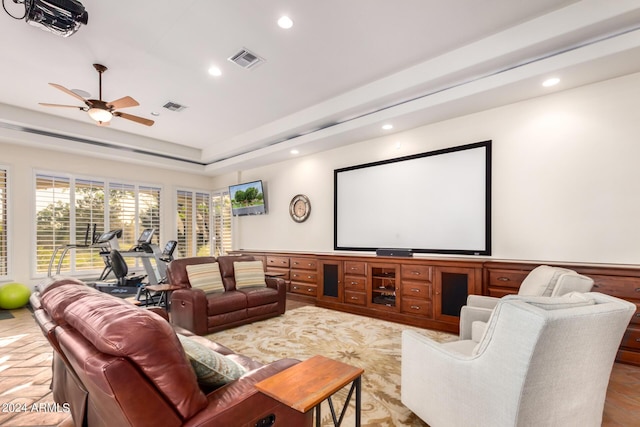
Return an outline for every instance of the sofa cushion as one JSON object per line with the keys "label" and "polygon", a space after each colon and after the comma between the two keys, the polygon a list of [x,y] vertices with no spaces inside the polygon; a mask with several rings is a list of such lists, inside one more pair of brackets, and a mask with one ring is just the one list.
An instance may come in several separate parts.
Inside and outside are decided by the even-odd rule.
{"label": "sofa cushion", "polygon": [[185,352],[196,374],[199,383],[206,386],[220,386],[237,379],[242,376],[246,372],[245,368],[231,359],[210,349],[194,340],[182,335],[177,334]]}
{"label": "sofa cushion", "polygon": [[206,293],[210,292],[225,291],[218,263],[214,262],[215,263],[195,264],[185,266],[191,287],[201,289]]}
{"label": "sofa cushion", "polygon": [[234,266],[236,289],[259,286],[266,287],[264,268],[261,261],[244,261],[240,262],[233,262]]}
{"label": "sofa cushion", "polygon": [[593,305],[596,303],[595,299],[590,295],[578,292],[571,292],[559,297],[523,297],[516,295],[509,295],[504,297],[504,299],[509,300],[513,299],[525,302],[545,310],[556,310]]}

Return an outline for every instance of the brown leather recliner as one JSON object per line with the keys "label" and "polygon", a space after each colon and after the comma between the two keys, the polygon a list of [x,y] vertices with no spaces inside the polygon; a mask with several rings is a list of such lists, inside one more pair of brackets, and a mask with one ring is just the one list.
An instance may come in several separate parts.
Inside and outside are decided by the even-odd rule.
{"label": "brown leather recliner", "polygon": [[223,346],[196,336],[192,338],[212,349],[231,358],[246,368],[248,372],[236,380],[208,393],[199,387],[193,370],[171,325],[162,317],[149,310],[137,307],[123,300],[77,284],[66,284],[52,288],[41,296],[41,309],[36,310],[36,320],[48,337],[57,356],[54,360],[67,375],[54,376],[54,387],[63,391],[53,395],[58,404],[68,403],[75,425],[98,426],[252,426],[259,425],[262,419],[275,420],[274,426],[312,426],[312,411],[303,414],[257,391],[254,384],[299,362],[293,359],[283,359],[264,366]]}
{"label": "brown leather recliner", "polygon": [[[171,262],[167,268],[167,278],[170,284],[182,288],[172,292],[170,310],[172,323],[193,332],[198,335],[204,335],[248,323],[273,317],[284,314],[286,307],[286,286],[284,280],[280,278],[266,277],[267,287],[236,289],[234,270],[234,262],[251,261],[256,260],[251,256],[222,256],[217,258],[213,257],[196,257],[177,259]],[[192,288],[186,271],[187,265],[209,263],[218,262],[225,290],[221,292],[206,293],[200,289]]]}

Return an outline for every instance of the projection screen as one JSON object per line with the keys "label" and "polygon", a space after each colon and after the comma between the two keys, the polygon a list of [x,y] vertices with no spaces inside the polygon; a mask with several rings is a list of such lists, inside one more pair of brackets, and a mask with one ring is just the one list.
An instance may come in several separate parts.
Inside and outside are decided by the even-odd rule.
{"label": "projection screen", "polygon": [[452,254],[491,255],[491,140],[477,143],[334,170],[334,249],[339,250],[373,251],[383,248],[395,248],[410,249],[416,252]]}

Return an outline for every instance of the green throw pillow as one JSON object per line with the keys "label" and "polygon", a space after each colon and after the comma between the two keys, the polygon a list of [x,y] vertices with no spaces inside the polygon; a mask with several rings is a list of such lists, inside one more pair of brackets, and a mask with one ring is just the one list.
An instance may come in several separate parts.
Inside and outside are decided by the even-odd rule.
{"label": "green throw pillow", "polygon": [[260,286],[265,287],[266,285],[263,265],[261,261],[245,261],[241,262],[234,262],[234,275],[237,289],[242,288]]}
{"label": "green throw pillow", "polygon": [[185,352],[196,374],[199,383],[203,385],[218,387],[237,379],[246,373],[246,369],[234,361],[210,349],[194,340],[180,334],[177,334]]}
{"label": "green throw pillow", "polygon": [[219,268],[219,265],[216,261],[215,263],[193,264],[186,266],[187,275],[192,288],[202,289],[205,293],[225,290]]}

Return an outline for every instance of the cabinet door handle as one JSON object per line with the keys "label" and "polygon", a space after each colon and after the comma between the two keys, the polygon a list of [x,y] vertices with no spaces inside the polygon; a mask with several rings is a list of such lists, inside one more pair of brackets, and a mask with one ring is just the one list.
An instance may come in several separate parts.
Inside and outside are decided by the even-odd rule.
{"label": "cabinet door handle", "polygon": [[308,278],[308,279],[312,279],[313,277],[309,275]]}
{"label": "cabinet door handle", "polygon": [[420,293],[420,289],[416,288],[411,288],[411,291],[416,293]]}
{"label": "cabinet door handle", "polygon": [[421,273],[418,271],[412,271],[411,274],[414,275],[418,275],[418,277]]}
{"label": "cabinet door handle", "polygon": [[308,288],[308,292],[312,292],[314,290],[312,288]]}
{"label": "cabinet door handle", "polygon": [[356,285],[359,283],[354,281],[353,281],[352,280],[351,285]]}
{"label": "cabinet door handle", "polygon": [[296,290],[299,288],[297,286],[293,286],[293,289]]}
{"label": "cabinet door handle", "polygon": [[511,280],[507,277],[498,277],[497,280],[500,281],[509,281]]}
{"label": "cabinet door handle", "polygon": [[360,298],[353,296],[349,299],[353,300],[357,300]]}
{"label": "cabinet door handle", "polygon": [[420,310],[420,306],[413,305],[409,308],[416,310]]}

